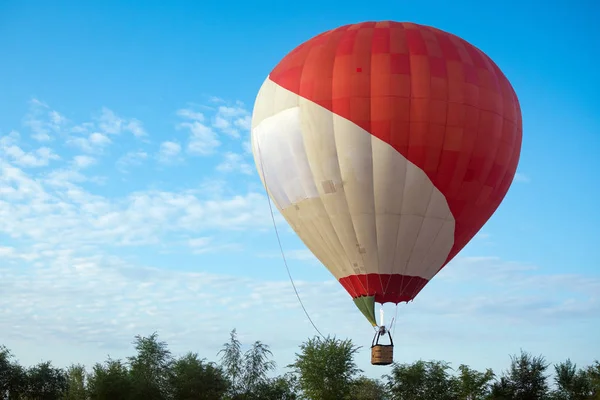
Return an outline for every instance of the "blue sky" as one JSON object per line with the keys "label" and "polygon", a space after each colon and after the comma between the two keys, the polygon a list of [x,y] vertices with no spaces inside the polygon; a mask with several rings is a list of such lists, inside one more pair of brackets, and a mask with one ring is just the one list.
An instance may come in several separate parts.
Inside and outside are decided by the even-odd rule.
{"label": "blue sky", "polygon": [[[502,369],[520,348],[543,354],[553,363],[569,357],[583,365],[599,357],[600,276],[598,186],[600,134],[596,48],[600,47],[600,30],[593,17],[600,11],[593,1],[540,3],[452,1],[409,2],[307,1],[299,3],[267,2],[16,1],[0,1],[0,227],[0,341],[10,347],[25,365],[52,358],[58,365],[129,355],[133,336],[158,331],[176,353],[193,349],[211,360],[233,326],[246,343],[259,339],[271,345],[281,368],[291,361],[299,343],[314,333],[299,307],[278,254],[267,203],[248,150],[249,122],[254,97],[266,75],[289,50],[318,33],[347,23],[387,19],[429,24],[462,36],[492,57],[512,82],[522,103],[524,139],[518,175],[502,206],[475,239],[411,304],[399,306],[396,355],[397,360],[436,359]],[[292,272],[309,311],[322,332],[350,338],[368,347],[372,332],[349,298],[278,216],[278,223]],[[359,353],[360,366],[373,376],[385,371],[369,366],[367,350]]]}

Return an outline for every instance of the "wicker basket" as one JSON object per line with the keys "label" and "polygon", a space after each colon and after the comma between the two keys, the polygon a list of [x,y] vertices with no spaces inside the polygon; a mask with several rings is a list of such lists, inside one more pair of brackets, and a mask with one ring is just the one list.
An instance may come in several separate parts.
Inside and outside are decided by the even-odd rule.
{"label": "wicker basket", "polygon": [[376,365],[389,365],[393,363],[393,345],[384,345],[376,344],[371,347],[371,364]]}

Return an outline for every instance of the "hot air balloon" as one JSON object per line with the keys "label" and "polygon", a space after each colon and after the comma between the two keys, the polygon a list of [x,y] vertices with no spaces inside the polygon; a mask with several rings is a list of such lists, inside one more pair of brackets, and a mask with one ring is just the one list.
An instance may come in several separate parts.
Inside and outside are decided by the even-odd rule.
{"label": "hot air balloon", "polygon": [[[457,36],[432,27],[411,23],[383,21],[347,25],[322,33],[300,45],[285,56],[266,78],[257,95],[252,116],[252,149],[258,172],[271,200],[303,242],[348,292],[368,321],[376,328],[375,304],[411,302],[431,279],[470,241],[497,209],[512,183],[519,159],[522,139],[521,111],[515,91],[497,65],[482,51]],[[372,348],[372,363],[386,365],[392,362],[392,348],[379,346],[379,336],[386,333],[385,327],[379,327]]]}

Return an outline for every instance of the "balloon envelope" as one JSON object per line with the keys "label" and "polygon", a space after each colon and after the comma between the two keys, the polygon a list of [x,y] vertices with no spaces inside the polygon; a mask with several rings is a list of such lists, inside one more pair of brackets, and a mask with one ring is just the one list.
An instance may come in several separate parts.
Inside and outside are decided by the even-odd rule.
{"label": "balloon envelope", "polygon": [[252,121],[252,147],[258,171],[274,203],[300,238],[349,293],[370,322],[375,326],[374,303],[411,301],[422,289],[476,234],[499,206],[513,180],[519,159],[522,136],[521,112],[515,92],[507,79],[494,62],[480,50],[458,37],[434,28],[415,24],[384,21],[347,25],[321,34],[300,45],[281,60],[264,82],[256,98]]}

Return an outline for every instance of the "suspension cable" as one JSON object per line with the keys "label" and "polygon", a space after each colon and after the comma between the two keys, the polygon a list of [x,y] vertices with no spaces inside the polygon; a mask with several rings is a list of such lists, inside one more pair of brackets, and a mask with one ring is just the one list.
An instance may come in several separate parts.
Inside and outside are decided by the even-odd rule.
{"label": "suspension cable", "polygon": [[263,180],[272,222],[274,228],[278,243],[284,265],[296,296],[307,318],[317,333],[324,339],[326,338],[317,327],[310,316],[300,296],[290,271],[282,244],[279,232],[277,226],[273,209],[269,195],[267,180],[264,169],[264,165],[260,148],[258,137],[256,137],[256,141]]}

